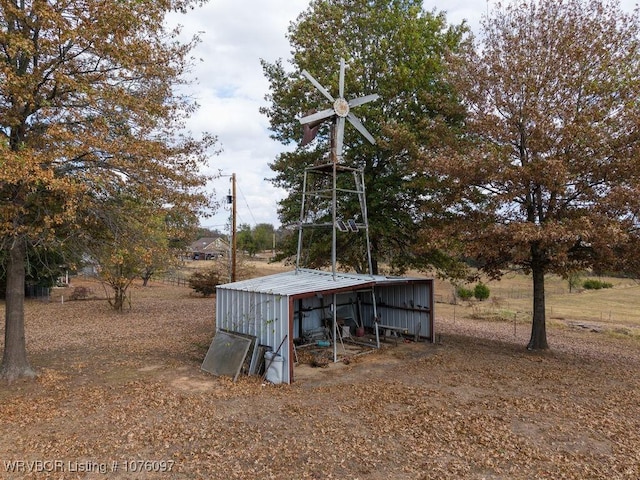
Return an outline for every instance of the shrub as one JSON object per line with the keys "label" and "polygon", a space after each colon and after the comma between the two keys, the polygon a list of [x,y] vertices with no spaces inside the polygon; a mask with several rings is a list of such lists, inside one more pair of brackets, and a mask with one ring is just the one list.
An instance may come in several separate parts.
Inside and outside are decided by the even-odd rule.
{"label": "shrub", "polygon": [[194,272],[189,279],[189,285],[192,289],[206,297],[212,295],[216,290],[216,286],[221,283],[220,274],[216,269],[211,269],[207,270]]}
{"label": "shrub", "polygon": [[468,300],[472,298],[474,293],[472,290],[461,286],[457,288],[456,293],[457,297],[463,300]]}
{"label": "shrub", "polygon": [[93,295],[93,291],[89,288],[84,286],[79,286],[74,288],[73,292],[70,294],[69,299],[72,300],[85,300],[89,298],[89,297]]}
{"label": "shrub", "polygon": [[570,293],[572,292],[580,286],[582,281],[582,272],[572,272],[568,274],[567,279]]}
{"label": "shrub", "polygon": [[612,288],[613,284],[606,282],[598,280],[592,279],[588,279],[583,282],[583,288],[590,290],[592,289],[597,290],[605,288]]}
{"label": "shrub", "polygon": [[490,291],[489,287],[482,283],[478,283],[474,288],[473,293],[473,295],[477,300],[482,301],[487,299],[490,295]]}

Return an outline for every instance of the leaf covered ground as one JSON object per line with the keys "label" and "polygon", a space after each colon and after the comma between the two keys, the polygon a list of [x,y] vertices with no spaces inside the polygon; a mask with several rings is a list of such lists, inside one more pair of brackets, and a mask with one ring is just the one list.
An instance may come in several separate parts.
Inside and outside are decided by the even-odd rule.
{"label": "leaf covered ground", "polygon": [[[203,373],[199,368],[213,336],[215,299],[195,296],[188,288],[157,284],[132,290],[131,307],[121,314],[113,313],[101,298],[62,302],[59,290],[49,303],[30,300],[26,308],[27,340],[31,364],[40,372],[37,380],[0,384],[0,478],[327,479],[584,479],[640,479],[640,343],[635,339],[582,329],[550,327],[551,352],[526,352],[527,328],[515,332],[509,323],[437,316],[437,343],[393,343],[378,352],[324,368],[298,367],[293,385],[270,385],[254,377],[240,377],[237,382]],[[99,298],[100,286],[89,285]]]}

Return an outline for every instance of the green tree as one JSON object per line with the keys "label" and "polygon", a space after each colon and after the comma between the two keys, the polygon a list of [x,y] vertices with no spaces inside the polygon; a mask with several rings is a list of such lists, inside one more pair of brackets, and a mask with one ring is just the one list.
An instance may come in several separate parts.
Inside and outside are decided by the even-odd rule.
{"label": "green tree", "polygon": [[241,224],[237,233],[237,245],[240,250],[252,256],[261,251],[266,250],[271,248],[273,243],[274,228],[272,224],[261,223],[252,228],[249,224]]}
{"label": "green tree", "polygon": [[471,299],[474,295],[474,291],[469,288],[463,286],[459,286],[456,290],[456,296],[461,299],[463,300],[467,300]]}
{"label": "green tree", "polygon": [[27,359],[24,324],[24,289],[27,252],[35,245],[53,245],[75,241],[79,245],[106,231],[100,224],[102,205],[125,186],[141,199],[150,199],[178,209],[194,211],[208,202],[200,192],[207,179],[198,173],[215,138],[194,139],[179,134],[184,118],[194,108],[190,100],[175,94],[175,87],[183,82],[182,75],[190,60],[189,54],[194,42],[183,44],[177,40],[178,31],[167,31],[163,18],[168,11],[185,10],[198,2],[189,0],[71,0],[63,3],[38,0],[0,0],[0,246],[7,252],[6,321],[4,351],[0,376],[10,379],[34,374]]}
{"label": "green tree", "polygon": [[488,286],[483,283],[479,282],[481,283],[476,284],[473,290],[473,295],[477,300],[482,301],[488,299],[490,295],[490,290]]}
{"label": "green tree", "polygon": [[[271,63],[263,61],[264,72],[270,83],[269,106],[261,110],[269,118],[273,138],[285,144],[300,143],[303,137],[303,129],[298,120],[305,111],[322,108],[326,100],[299,73],[304,68],[337,97],[339,59],[344,58],[347,64],[345,90],[349,99],[375,93],[381,96],[380,100],[359,106],[357,114],[377,140],[377,146],[370,145],[359,132],[347,125],[344,140],[344,163],[351,167],[364,168],[373,265],[377,273],[379,260],[388,261],[392,268],[402,270],[409,265],[420,266],[442,259],[427,251],[419,252],[415,247],[428,182],[414,174],[412,161],[419,150],[439,143],[452,136],[451,131],[461,123],[463,111],[450,94],[451,89],[445,78],[445,55],[459,48],[467,30],[465,26],[449,27],[444,15],[424,11],[421,1],[401,0],[391,2],[380,0],[314,0],[290,27],[288,36],[293,52],[293,72],[286,71],[281,60]],[[290,193],[280,204],[280,219],[283,225],[297,224],[300,216],[304,168],[328,162],[322,159],[329,153],[329,125],[322,124],[314,142],[282,154],[270,165],[275,174],[272,182]],[[358,271],[367,271],[365,243],[362,235],[344,234],[338,236],[339,262]],[[331,232],[327,229],[313,229],[310,245],[305,243],[306,266],[319,267],[331,262]],[[355,196],[340,201],[340,217],[357,218],[360,214],[360,206]],[[298,236],[291,235],[282,247],[284,256],[295,254]],[[318,213],[318,222],[331,222],[330,211]]]}
{"label": "green tree", "polygon": [[143,265],[141,276],[143,282],[143,286],[147,286],[148,282],[152,277],[160,272],[164,272],[179,264],[181,256],[188,246],[192,237],[198,228],[198,220],[195,214],[191,212],[184,213],[159,205],[145,218],[146,232],[142,239],[144,252],[142,257]]}
{"label": "green tree", "polygon": [[[41,247],[33,247],[28,250],[25,274],[25,286],[28,292],[29,288],[43,289],[47,289],[54,286],[59,278],[65,274],[68,270],[73,269],[79,260],[72,251],[54,250]],[[4,298],[4,294],[6,290],[6,270],[7,256],[5,251],[0,251],[0,298]]]}
{"label": "green tree", "polygon": [[265,223],[261,223],[256,225],[253,229],[253,233],[254,241],[256,245],[258,251],[270,250],[273,245],[274,232],[275,233],[273,225]]}
{"label": "green tree", "polygon": [[257,251],[257,246],[253,235],[252,230],[249,224],[241,224],[236,234],[237,248],[250,256],[254,256]]}
{"label": "green tree", "polygon": [[110,228],[91,243],[91,257],[98,265],[98,277],[103,284],[110,306],[116,311],[122,311],[127,297],[127,291],[134,280],[142,274],[145,261],[143,256],[146,252],[143,245],[143,225],[138,218],[132,216],[130,210],[124,216],[122,210],[107,219]]}
{"label": "green tree", "polygon": [[638,13],[624,13],[616,1],[590,0],[527,0],[505,7],[498,5],[483,22],[483,42],[452,62],[451,80],[468,109],[464,149],[442,148],[439,156],[424,157],[423,171],[444,180],[435,200],[448,208],[440,213],[449,223],[442,235],[457,239],[467,255],[478,260],[482,270],[497,278],[506,270],[518,266],[533,277],[533,316],[529,349],[548,349],[545,310],[545,274],[554,273],[565,277],[592,266],[609,265],[621,271],[640,272],[636,253],[640,245],[638,217],[640,210],[639,126],[640,122],[640,54]]}
{"label": "green tree", "polygon": [[566,278],[568,285],[570,293],[581,285],[582,281],[583,272],[579,271],[573,271],[567,273]]}

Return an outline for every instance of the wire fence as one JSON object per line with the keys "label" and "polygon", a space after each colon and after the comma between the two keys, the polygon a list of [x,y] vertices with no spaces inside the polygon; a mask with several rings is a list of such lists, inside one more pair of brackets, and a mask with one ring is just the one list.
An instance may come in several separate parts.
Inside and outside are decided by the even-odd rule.
{"label": "wire fence", "polygon": [[[527,290],[517,289],[507,290],[501,289],[499,290],[491,290],[491,297],[497,299],[512,300],[531,299],[533,295],[533,290]],[[437,303],[456,304],[461,300],[456,296],[455,289],[451,287],[451,290],[438,294],[439,293],[434,294],[434,301]],[[558,295],[565,295],[571,293],[567,288],[547,288],[545,290],[545,296],[550,297]]]}
{"label": "wire fence", "polygon": [[189,287],[189,280],[190,279],[177,276],[164,276],[159,279],[160,282],[164,284],[168,284],[176,286]]}

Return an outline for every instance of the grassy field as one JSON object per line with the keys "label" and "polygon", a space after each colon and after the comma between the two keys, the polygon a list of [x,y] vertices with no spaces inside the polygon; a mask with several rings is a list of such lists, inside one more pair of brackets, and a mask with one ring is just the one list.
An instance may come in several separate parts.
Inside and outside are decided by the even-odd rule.
{"label": "grassy field", "polygon": [[[640,337],[640,284],[632,280],[609,277],[597,279],[613,284],[613,288],[594,290],[586,290],[581,287],[570,292],[567,281],[555,276],[547,276],[545,293],[547,320],[548,324],[563,327],[592,328],[608,333]],[[455,288],[447,282],[438,281],[436,285],[437,315],[449,318],[476,318],[521,324],[531,322],[532,314],[532,282],[530,277],[520,274],[508,274],[499,281],[485,281],[491,291],[490,298],[482,302],[474,301],[453,303],[453,295]]]}

